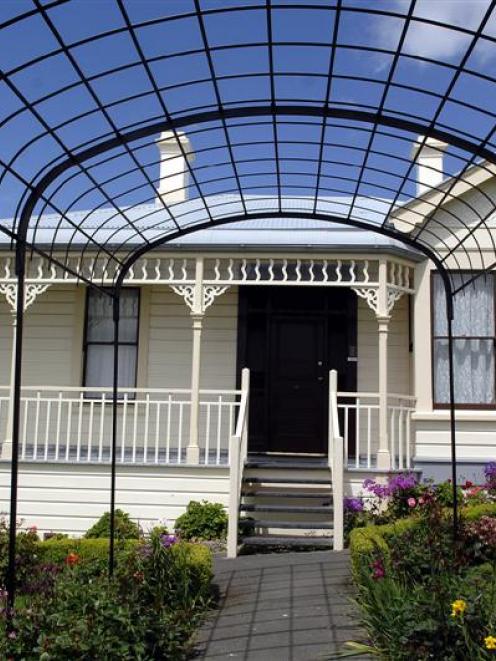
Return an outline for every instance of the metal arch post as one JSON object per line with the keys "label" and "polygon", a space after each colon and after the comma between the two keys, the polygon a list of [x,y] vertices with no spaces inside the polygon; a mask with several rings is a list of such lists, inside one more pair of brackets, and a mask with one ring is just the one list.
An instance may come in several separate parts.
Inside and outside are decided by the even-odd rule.
{"label": "metal arch post", "polygon": [[120,309],[120,290],[114,291],[113,306],[114,337],[113,342],[113,379],[112,402],[112,429],[111,452],[111,486],[110,509],[110,529],[109,552],[109,561],[108,568],[109,578],[113,575],[115,564],[115,496],[116,486],[116,464],[117,442],[117,413],[118,391],[119,365],[118,361],[119,355],[119,331]]}
{"label": "metal arch post", "polygon": [[453,514],[453,537],[455,542],[458,538],[459,528],[459,509],[457,485],[457,460],[456,437],[456,414],[455,391],[454,368],[454,360],[453,325],[454,309],[453,300],[454,296],[453,291],[448,273],[445,268],[438,264],[437,266],[443,282],[445,292],[448,339],[448,375],[449,397],[450,425],[451,470],[452,474]]}
{"label": "metal arch post", "polygon": [[23,332],[25,273],[25,266],[26,246],[24,242],[18,241],[16,245],[16,265],[15,265],[17,281],[16,317],[14,386],[13,393],[12,442],[11,476],[10,503],[9,542],[8,564],[6,580],[7,595],[7,616],[10,623],[15,602],[16,580],[16,544],[17,522],[18,472],[18,464],[20,429],[21,387]]}

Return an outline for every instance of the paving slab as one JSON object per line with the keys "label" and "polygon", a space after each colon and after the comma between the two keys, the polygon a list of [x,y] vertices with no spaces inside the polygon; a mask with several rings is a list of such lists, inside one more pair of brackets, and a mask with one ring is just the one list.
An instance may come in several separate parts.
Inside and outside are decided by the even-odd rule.
{"label": "paving slab", "polygon": [[352,602],[353,592],[348,551],[334,552],[326,550],[322,551],[242,556],[232,560],[217,558],[214,565],[216,585],[220,595],[218,607],[212,611],[197,636],[195,658],[207,661],[220,661],[224,659],[237,659],[241,661],[321,661],[341,651],[346,641],[363,639]]}

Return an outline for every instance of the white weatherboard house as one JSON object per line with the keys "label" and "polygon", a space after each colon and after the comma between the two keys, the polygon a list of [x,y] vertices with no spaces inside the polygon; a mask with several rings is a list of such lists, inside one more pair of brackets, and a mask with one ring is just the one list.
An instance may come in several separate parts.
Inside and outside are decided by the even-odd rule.
{"label": "white weatherboard house", "polygon": [[[120,365],[121,392],[118,407],[117,505],[147,528],[162,519],[171,524],[191,499],[222,502],[230,511],[229,553],[235,554],[238,510],[254,519],[259,541],[266,532],[279,536],[299,534],[328,544],[334,528],[336,549],[341,545],[342,494],[358,493],[364,478],[412,468],[427,476],[447,477],[450,459],[447,373],[447,347],[443,289],[431,262],[403,244],[370,231],[289,216],[282,220],[260,219],[198,231],[161,247],[136,263],[127,278],[121,302]],[[43,530],[82,534],[109,506],[109,449],[111,428],[112,312],[110,300],[35,256],[28,267],[21,421],[19,516]],[[455,365],[460,473],[469,478],[487,460],[496,457],[495,284],[493,277],[480,278],[457,299],[455,307]],[[3,442],[0,469],[1,510],[8,511],[12,425],[10,400],[15,283],[12,255],[6,245],[0,257],[0,360],[3,383],[0,392],[0,434]],[[441,170],[442,152],[428,144],[418,158],[418,197],[399,209],[391,220],[398,229],[405,219],[420,225],[445,184],[431,168],[433,158]],[[185,176],[185,165],[177,150],[176,178],[168,175],[159,193],[170,202]],[[495,198],[496,184],[489,170],[475,166],[464,175]],[[96,255],[76,251],[69,257],[105,283]],[[452,190],[446,205],[463,205],[471,189],[461,181]],[[327,199],[328,212],[347,203],[346,198]],[[171,142],[158,143],[169,158],[162,166],[171,168]],[[111,214],[103,208],[94,230]],[[363,218],[374,221],[369,199]],[[112,233],[112,223],[101,232]]]}

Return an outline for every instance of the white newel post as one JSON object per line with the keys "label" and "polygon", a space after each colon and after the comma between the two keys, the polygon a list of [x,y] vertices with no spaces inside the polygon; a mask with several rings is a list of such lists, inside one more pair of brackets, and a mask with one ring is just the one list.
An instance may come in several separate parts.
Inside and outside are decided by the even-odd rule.
{"label": "white newel post", "polygon": [[376,317],[378,322],[379,391],[379,448],[377,454],[377,468],[383,470],[390,470],[391,466],[391,458],[389,446],[388,423],[388,336],[390,316],[388,306],[387,263],[386,259],[381,259],[379,263],[379,282],[378,301]]}
{"label": "white newel post", "polygon": [[191,313],[193,332],[191,384],[190,432],[188,445],[186,451],[186,462],[192,464],[199,464],[200,460],[199,435],[200,409],[200,385],[201,363],[201,346],[204,312],[203,289],[203,273],[204,265],[203,258],[199,257],[196,259],[195,278],[195,282],[193,296],[193,302]]}
{"label": "white newel post", "polygon": [[329,374],[329,442],[328,461],[331,469],[332,483],[334,528],[333,535],[333,549],[340,552],[344,547],[344,441],[339,432],[337,397],[337,370],[331,370]]}

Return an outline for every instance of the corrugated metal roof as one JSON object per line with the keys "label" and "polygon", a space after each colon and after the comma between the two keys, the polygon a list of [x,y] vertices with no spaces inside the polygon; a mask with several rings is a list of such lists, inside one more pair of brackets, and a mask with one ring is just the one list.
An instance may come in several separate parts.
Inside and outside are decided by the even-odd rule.
{"label": "corrugated metal roof", "polygon": [[[267,249],[352,249],[363,250],[386,249],[414,254],[418,254],[400,242],[374,232],[339,223],[332,219],[346,216],[352,204],[352,198],[340,197],[336,198],[320,198],[316,211],[330,216],[330,221],[312,219],[313,199],[301,198],[282,198],[283,210],[289,215],[279,218],[245,220],[196,231],[169,242],[170,248],[228,249],[237,247]],[[143,240],[127,222],[126,217],[132,220],[149,241],[160,238],[175,228],[171,215],[159,205],[147,204],[122,209],[122,214],[117,214],[114,208],[104,208],[93,211],[78,211],[67,214],[72,222],[80,226],[85,232],[93,235],[95,242],[118,244],[125,242],[128,247],[142,245]],[[56,230],[56,244],[62,247],[69,244],[75,249],[87,242],[87,238],[57,214],[43,216],[39,223],[35,238],[37,245],[51,244]],[[208,219],[201,199],[196,198],[174,206],[174,216],[181,225],[192,226],[203,223]],[[361,208],[360,197],[355,201],[353,217],[372,225],[382,223],[391,204],[386,200],[367,201],[368,209]],[[242,203],[238,196],[215,196],[207,199],[213,217],[217,220],[243,213]],[[248,212],[259,213],[277,209],[279,200],[253,196],[245,199]],[[309,214],[308,219],[290,217],[292,210]],[[0,221],[7,226],[13,224],[11,220]],[[34,239],[32,230],[28,239]]]}

